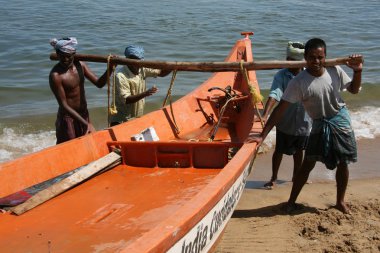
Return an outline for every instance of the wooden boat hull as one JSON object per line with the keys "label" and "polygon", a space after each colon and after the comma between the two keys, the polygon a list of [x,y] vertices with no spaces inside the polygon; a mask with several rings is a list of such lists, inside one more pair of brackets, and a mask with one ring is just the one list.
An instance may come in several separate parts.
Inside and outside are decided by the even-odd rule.
{"label": "wooden boat hull", "polygon": [[[250,89],[242,73],[224,72],[215,74],[198,88],[174,103],[172,109],[168,106],[123,124],[63,143],[0,165],[0,199],[104,157],[113,148],[121,149],[122,163],[111,169],[18,216],[8,212],[0,214],[0,246],[3,252],[169,252],[206,252],[212,250],[236,207],[243,190],[256,153],[256,143],[243,143],[248,135],[261,133],[262,128],[251,99]],[[252,62],[251,40],[247,37],[237,41],[226,60],[230,62],[243,61]],[[141,142],[131,141],[131,137],[150,127],[155,130],[160,140],[153,142]],[[213,87],[224,89],[229,85],[236,96],[226,107],[221,116],[221,109],[226,103],[227,94]],[[259,93],[259,88],[254,71],[249,71],[250,82]],[[212,143],[209,137],[215,133]]]}

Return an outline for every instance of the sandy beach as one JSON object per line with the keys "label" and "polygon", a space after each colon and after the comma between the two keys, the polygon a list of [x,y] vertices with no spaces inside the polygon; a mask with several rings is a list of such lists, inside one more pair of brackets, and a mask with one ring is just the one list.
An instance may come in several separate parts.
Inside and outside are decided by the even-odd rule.
{"label": "sandy beach", "polygon": [[303,208],[290,214],[285,213],[282,209],[283,204],[287,201],[292,185],[289,181],[291,177],[292,161],[291,157],[284,157],[279,174],[279,182],[273,190],[262,189],[262,185],[271,177],[271,151],[260,155],[256,158],[254,170],[250,175],[245,190],[216,250],[217,253],[259,252],[380,252],[380,174],[378,170],[377,149],[379,145],[379,139],[358,141],[358,162],[350,166],[350,179],[346,195],[346,200],[351,210],[351,214],[344,214],[331,207],[335,204],[336,192],[334,174],[328,173],[322,164],[318,163],[310,178],[313,183],[305,185],[298,198],[297,202],[302,204]]}

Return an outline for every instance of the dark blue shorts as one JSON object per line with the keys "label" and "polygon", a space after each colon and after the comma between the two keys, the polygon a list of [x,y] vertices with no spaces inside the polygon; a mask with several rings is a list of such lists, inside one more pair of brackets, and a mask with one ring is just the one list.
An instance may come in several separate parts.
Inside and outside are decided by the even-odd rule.
{"label": "dark blue shorts", "polygon": [[294,155],[297,151],[301,150],[305,150],[307,144],[308,138],[308,136],[299,136],[289,135],[282,132],[278,130],[276,130],[276,145],[275,150],[276,152],[288,155]]}

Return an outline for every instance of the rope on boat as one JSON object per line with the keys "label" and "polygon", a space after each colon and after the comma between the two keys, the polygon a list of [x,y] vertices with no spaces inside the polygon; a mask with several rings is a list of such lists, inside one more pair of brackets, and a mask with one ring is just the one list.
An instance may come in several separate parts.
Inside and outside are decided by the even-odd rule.
{"label": "rope on boat", "polygon": [[113,73],[112,92],[112,105],[110,102],[110,92],[111,86],[110,75],[109,70],[110,72],[110,61],[112,56],[110,54],[107,58],[107,82],[108,90],[107,88],[108,100],[108,126],[110,126],[110,115],[115,115],[117,112],[117,110],[115,102],[115,95],[116,89],[115,85],[116,81],[115,65],[113,65]]}
{"label": "rope on boat", "polygon": [[222,118],[224,114],[226,108],[230,101],[234,100],[234,98],[233,96],[229,98],[225,103],[221,109],[219,115],[219,119],[215,126],[209,139],[208,138],[208,142],[213,142],[216,135],[216,133],[222,120]]}
{"label": "rope on boat", "polygon": [[177,70],[174,70],[172,76],[172,77],[169,88],[168,89],[167,94],[164,100],[162,107],[164,107],[166,105],[168,97],[170,96],[171,97],[172,88],[174,84],[174,81],[176,77]]}
{"label": "rope on boat", "polygon": [[244,62],[242,59],[240,62],[240,68],[241,72],[243,75],[249,88],[251,95],[251,100],[254,107],[260,120],[262,127],[264,127],[264,122],[259,111],[257,107],[257,103],[259,103],[263,104],[263,97],[261,94],[257,93],[256,89],[252,84],[249,79],[248,72],[246,68],[245,68],[243,64]]}
{"label": "rope on boat", "polygon": [[173,87],[177,72],[177,70],[174,70],[172,76],[169,88],[168,89],[167,94],[163,103],[162,107],[163,107],[166,105],[168,99],[169,101],[170,109],[172,118],[176,133],[179,134],[180,132],[175,119],[172,103],[172,95],[171,97],[172,91],[172,87]]}

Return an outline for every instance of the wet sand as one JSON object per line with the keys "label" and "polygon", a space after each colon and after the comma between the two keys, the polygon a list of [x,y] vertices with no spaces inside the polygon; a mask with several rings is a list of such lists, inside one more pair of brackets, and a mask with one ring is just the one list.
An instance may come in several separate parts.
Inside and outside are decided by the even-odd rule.
{"label": "wet sand", "polygon": [[351,210],[351,214],[344,214],[331,207],[335,204],[336,193],[335,178],[335,171],[331,172],[327,171],[322,164],[318,163],[310,178],[313,183],[305,185],[298,198],[297,202],[301,204],[303,208],[290,214],[285,213],[281,208],[289,196],[292,184],[289,180],[291,179],[292,163],[291,157],[284,157],[279,174],[279,182],[273,190],[266,190],[261,187],[271,177],[271,151],[257,156],[253,171],[249,177],[245,190],[216,250],[217,253],[234,252],[380,252],[380,173],[377,156],[380,139],[358,141],[358,162],[350,166],[350,179],[346,195],[346,200]]}

